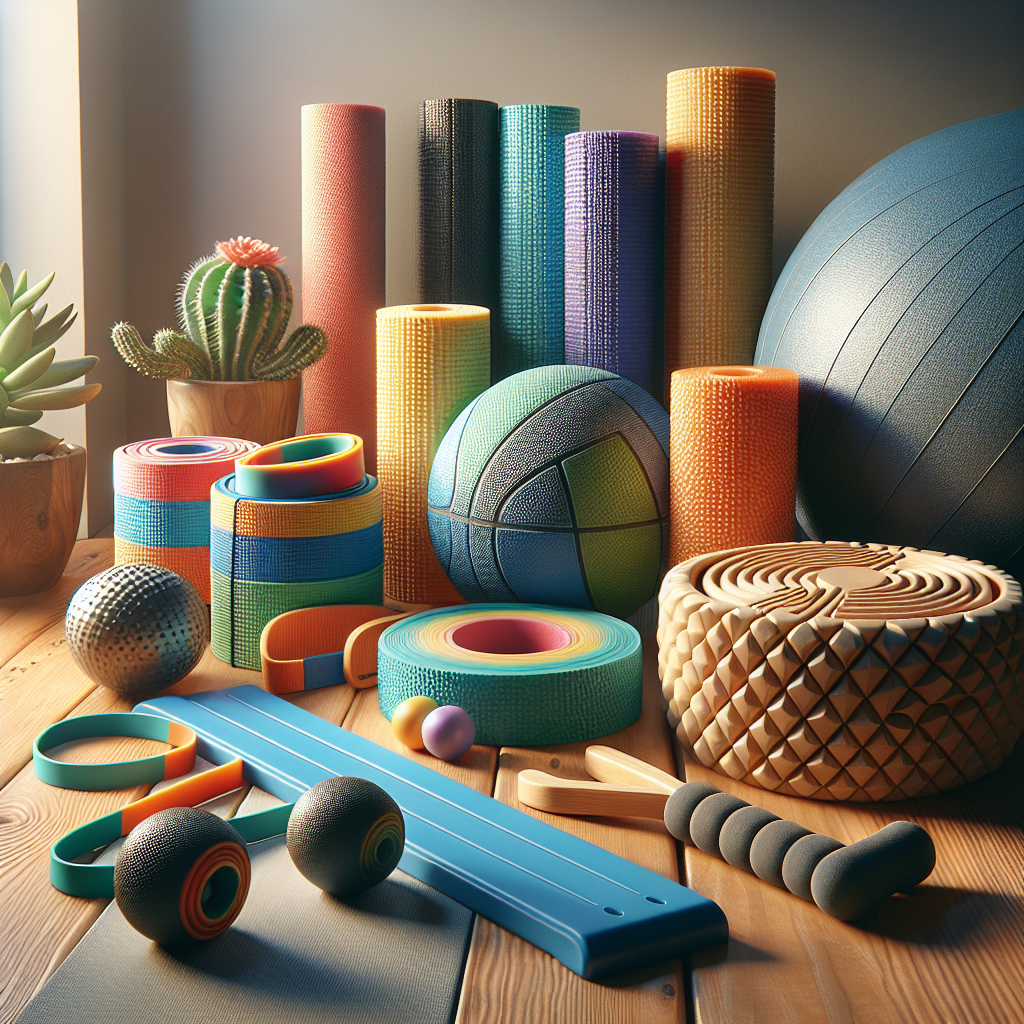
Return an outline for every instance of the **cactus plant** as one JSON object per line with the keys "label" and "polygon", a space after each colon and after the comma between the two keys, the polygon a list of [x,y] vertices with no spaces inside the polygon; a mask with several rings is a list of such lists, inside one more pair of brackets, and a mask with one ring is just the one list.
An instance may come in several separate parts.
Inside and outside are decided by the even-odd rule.
{"label": "cactus plant", "polygon": [[[65,409],[84,404],[100,392],[102,385],[97,383],[66,388],[61,386],[91,371],[99,360],[95,355],[54,362],[55,343],[71,326],[77,316],[71,304],[43,323],[47,307],[45,303],[37,309],[33,308],[54,279],[54,272],[29,289],[25,270],[15,282],[7,262],[0,264],[0,428],[24,427],[39,420],[45,410]],[[42,432],[14,431],[3,429],[0,457],[10,457],[8,451],[25,452],[35,444]],[[45,443],[35,454],[46,450]]]}
{"label": "cactus plant", "polygon": [[276,248],[261,241],[241,237],[217,244],[215,253],[194,263],[183,278],[177,308],[182,332],[167,329],[159,331],[148,346],[133,326],[121,322],[112,329],[113,343],[127,363],[146,376],[161,378],[231,381],[292,379],[327,350],[327,338],[323,331],[312,325],[300,325],[285,341],[284,336],[294,303],[291,283],[278,265],[283,259]]}

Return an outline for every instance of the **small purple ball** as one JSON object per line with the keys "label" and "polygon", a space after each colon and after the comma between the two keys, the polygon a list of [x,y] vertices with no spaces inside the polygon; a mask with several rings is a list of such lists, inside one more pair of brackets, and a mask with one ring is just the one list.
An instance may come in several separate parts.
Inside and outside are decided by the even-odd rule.
{"label": "small purple ball", "polygon": [[471,717],[464,709],[454,705],[443,705],[430,712],[423,720],[421,729],[423,742],[426,750],[436,757],[448,761],[457,760],[470,749],[475,739],[475,726]]}

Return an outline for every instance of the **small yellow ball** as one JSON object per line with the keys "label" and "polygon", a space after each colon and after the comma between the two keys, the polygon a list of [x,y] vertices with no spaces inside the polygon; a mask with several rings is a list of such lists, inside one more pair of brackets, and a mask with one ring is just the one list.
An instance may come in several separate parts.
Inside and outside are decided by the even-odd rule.
{"label": "small yellow ball", "polygon": [[392,715],[391,726],[394,734],[399,741],[411,749],[420,750],[424,749],[421,729],[424,718],[438,706],[434,700],[425,696],[415,696],[405,700],[396,707]]}

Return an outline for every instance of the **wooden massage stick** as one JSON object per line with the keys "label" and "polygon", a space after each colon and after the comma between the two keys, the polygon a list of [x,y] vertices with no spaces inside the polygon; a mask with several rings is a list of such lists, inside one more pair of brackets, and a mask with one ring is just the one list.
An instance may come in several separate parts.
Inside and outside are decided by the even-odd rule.
{"label": "wooden massage stick", "polygon": [[824,912],[843,921],[860,917],[897,892],[906,892],[929,876],[935,864],[935,849],[929,834],[920,826],[910,821],[894,821],[870,836],[846,846],[702,782],[683,782],[643,761],[607,746],[591,746],[585,752],[585,765],[594,782],[561,779],[533,769],[519,772],[518,799],[528,806],[556,814],[661,818],[674,837],[817,905]]}

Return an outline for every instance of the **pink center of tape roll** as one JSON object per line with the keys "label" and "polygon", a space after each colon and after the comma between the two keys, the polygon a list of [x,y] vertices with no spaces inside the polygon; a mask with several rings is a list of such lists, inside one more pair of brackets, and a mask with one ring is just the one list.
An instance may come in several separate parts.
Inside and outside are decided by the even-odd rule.
{"label": "pink center of tape roll", "polygon": [[452,631],[450,638],[453,644],[465,650],[494,655],[512,655],[535,654],[564,649],[572,643],[572,637],[569,631],[559,625],[527,618],[506,617],[476,620],[457,627]]}

